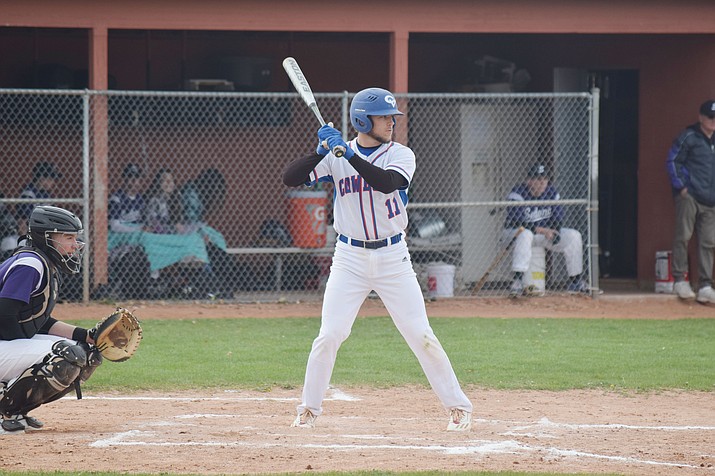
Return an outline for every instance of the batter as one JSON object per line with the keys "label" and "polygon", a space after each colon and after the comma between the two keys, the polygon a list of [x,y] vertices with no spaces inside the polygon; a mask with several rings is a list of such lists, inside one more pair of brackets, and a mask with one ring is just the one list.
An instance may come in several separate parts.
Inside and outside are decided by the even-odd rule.
{"label": "batter", "polygon": [[[470,431],[472,404],[461,389],[448,357],[429,324],[422,294],[404,237],[404,231],[407,225],[407,191],[415,170],[415,155],[411,149],[392,140],[396,116],[404,114],[398,110],[395,98],[389,91],[376,87],[358,92],[349,106],[351,123],[357,132],[357,137],[346,144],[340,132],[329,124],[319,129],[316,153],[293,161],[285,168],[283,180],[287,186],[314,185],[319,182],[332,182],[334,186],[334,227],[337,233],[336,247],[323,301],[321,327],[308,358],[301,404],[297,408],[298,415],[291,426],[303,428],[313,428],[317,417],[322,414],[322,402],[330,381],[338,349],[348,337],[360,307],[373,289],[382,300],[395,325],[417,358],[430,384],[450,416],[447,431]],[[340,159],[331,153],[338,145],[347,151]]]}

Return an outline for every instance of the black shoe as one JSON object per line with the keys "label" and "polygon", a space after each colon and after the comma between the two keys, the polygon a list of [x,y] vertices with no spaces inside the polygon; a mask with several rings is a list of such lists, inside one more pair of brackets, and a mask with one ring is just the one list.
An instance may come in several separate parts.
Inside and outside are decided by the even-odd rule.
{"label": "black shoe", "polygon": [[24,418],[22,415],[15,415],[13,416],[4,416],[1,425],[2,429],[8,432],[16,432],[25,430],[25,424],[23,424]]}
{"label": "black shoe", "polygon": [[44,425],[44,423],[38,419],[28,415],[24,415],[24,420],[27,425],[28,428],[37,429],[41,429]]}

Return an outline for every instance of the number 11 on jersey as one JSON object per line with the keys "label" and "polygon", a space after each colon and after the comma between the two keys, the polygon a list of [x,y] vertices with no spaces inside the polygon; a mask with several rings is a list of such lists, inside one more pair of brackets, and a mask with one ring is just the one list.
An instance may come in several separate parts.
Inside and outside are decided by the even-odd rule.
{"label": "number 11 on jersey", "polygon": [[385,205],[388,211],[388,219],[392,219],[396,216],[401,214],[401,211],[398,204],[397,198],[394,198],[386,200]]}

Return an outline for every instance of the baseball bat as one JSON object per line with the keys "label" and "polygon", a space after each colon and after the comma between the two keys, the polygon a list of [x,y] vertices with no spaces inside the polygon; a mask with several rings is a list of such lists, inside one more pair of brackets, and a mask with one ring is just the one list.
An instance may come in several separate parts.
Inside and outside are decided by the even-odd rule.
{"label": "baseball bat", "polygon": [[506,255],[509,251],[513,245],[518,236],[523,232],[525,228],[521,225],[516,231],[514,235],[510,240],[506,247],[497,255],[487,269],[484,274],[474,286],[472,289],[472,294],[475,294],[479,292],[487,281],[489,275],[496,267]]}
{"label": "baseball bat", "polygon": [[[283,60],[282,65],[294,87],[302,99],[318,120],[321,126],[326,124],[320,112],[315,99],[313,93],[307,80],[296,60],[292,57],[288,57]],[[341,146],[335,146],[332,151],[336,157],[342,157],[345,152],[345,148]]]}

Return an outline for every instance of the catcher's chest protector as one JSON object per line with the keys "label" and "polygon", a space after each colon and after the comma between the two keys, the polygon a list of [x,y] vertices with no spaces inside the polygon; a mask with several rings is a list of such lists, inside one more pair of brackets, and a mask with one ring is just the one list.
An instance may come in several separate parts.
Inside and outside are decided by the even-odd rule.
{"label": "catcher's chest protector", "polygon": [[45,272],[43,281],[47,284],[30,297],[30,302],[21,308],[19,318],[20,325],[26,337],[30,338],[34,336],[50,317],[56,302],[59,290],[59,276],[49,264],[47,257],[39,250],[29,247],[27,248],[22,248],[15,253],[14,258],[21,253],[32,253],[41,261]]}

